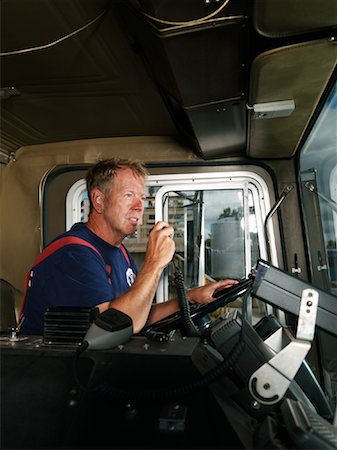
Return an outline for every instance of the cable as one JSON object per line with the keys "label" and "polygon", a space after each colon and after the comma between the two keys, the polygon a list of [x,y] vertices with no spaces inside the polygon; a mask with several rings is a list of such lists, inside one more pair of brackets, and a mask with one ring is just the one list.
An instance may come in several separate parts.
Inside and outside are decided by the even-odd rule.
{"label": "cable", "polygon": [[190,311],[190,306],[189,302],[186,297],[183,275],[181,271],[177,265],[176,265],[172,259],[175,269],[174,277],[177,293],[178,298],[180,306],[182,323],[181,330],[185,336],[190,337],[196,337],[200,336],[200,334],[191,318]]}
{"label": "cable", "polygon": [[226,7],[230,0],[225,0],[224,2],[217,10],[210,14],[206,16],[200,18],[187,21],[169,21],[157,18],[146,13],[142,11],[142,14],[151,20],[152,20],[158,23],[169,25],[179,26],[186,25],[191,25],[200,23],[209,19],[216,15],[220,12]]}
{"label": "cable", "polygon": [[[107,10],[106,9],[99,14],[99,15],[89,22],[76,30],[64,36],[49,43],[38,46],[32,47],[16,50],[4,52],[0,52],[0,57],[17,55],[41,50],[46,49],[52,47],[65,40],[77,34],[90,26],[98,20],[104,15]],[[217,10],[210,14],[201,18],[188,21],[177,22],[173,21],[168,21],[161,19],[159,19],[144,12],[142,12],[143,15],[156,22],[169,25],[191,25],[195,24],[200,23],[209,19],[218,14],[223,9],[226,7],[230,0],[225,0],[224,2]]]}
{"label": "cable", "polygon": [[98,20],[104,15],[107,10],[106,8],[105,10],[101,12],[98,16],[86,24],[74,31],[58,39],[47,44],[44,44],[39,46],[4,52],[0,52],[0,57],[16,55],[41,50],[52,47],[65,40],[77,34],[90,26]]}
{"label": "cable", "polygon": [[[239,340],[234,346],[225,360],[204,374],[196,376],[184,384],[175,385],[161,388],[137,391],[129,391],[112,385],[108,383],[103,383],[96,386],[83,385],[78,375],[78,363],[80,356],[88,347],[88,342],[84,341],[80,344],[74,356],[73,365],[74,378],[79,387],[86,392],[96,392],[120,401],[128,401],[147,402],[168,400],[180,396],[184,396],[209,385],[217,379],[225,375],[226,372],[233,367],[238,359],[242,354],[245,348],[244,335],[246,308],[247,296],[247,292],[244,298],[242,327]],[[181,317],[185,315],[186,322],[183,323],[184,329],[188,336],[200,336],[190,316],[189,303],[186,297],[182,273],[172,259],[175,269],[175,279],[179,300],[181,303]]]}
{"label": "cable", "polygon": [[88,347],[88,342],[86,341],[82,341],[79,345],[75,353],[73,361],[73,373],[75,380],[77,384],[82,390],[87,391],[88,389],[82,383],[79,377],[78,370],[78,362],[81,355]]}

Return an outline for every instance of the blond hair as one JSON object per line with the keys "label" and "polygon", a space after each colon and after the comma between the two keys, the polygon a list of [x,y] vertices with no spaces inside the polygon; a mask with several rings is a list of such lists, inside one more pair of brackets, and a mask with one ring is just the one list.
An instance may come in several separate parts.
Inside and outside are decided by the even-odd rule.
{"label": "blond hair", "polygon": [[89,200],[90,202],[90,211],[92,210],[91,193],[93,189],[98,188],[106,195],[108,189],[110,188],[118,169],[131,169],[135,175],[144,179],[147,177],[148,173],[142,162],[135,160],[116,158],[109,159],[100,161],[89,170],[86,177],[86,182]]}

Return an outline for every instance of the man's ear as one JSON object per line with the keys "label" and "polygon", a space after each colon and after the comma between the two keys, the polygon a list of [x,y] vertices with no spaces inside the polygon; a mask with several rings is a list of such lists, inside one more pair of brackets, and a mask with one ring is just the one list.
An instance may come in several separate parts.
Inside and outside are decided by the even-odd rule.
{"label": "man's ear", "polygon": [[94,188],[91,192],[91,199],[92,205],[96,212],[101,213],[103,212],[104,206],[104,196],[103,192],[99,189],[98,188]]}

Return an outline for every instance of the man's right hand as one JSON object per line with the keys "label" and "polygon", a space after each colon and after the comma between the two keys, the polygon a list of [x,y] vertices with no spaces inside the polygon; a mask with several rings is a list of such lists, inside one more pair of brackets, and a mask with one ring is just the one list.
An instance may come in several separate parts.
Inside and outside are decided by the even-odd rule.
{"label": "man's right hand", "polygon": [[157,269],[163,270],[169,263],[173,257],[175,250],[175,243],[173,239],[174,235],[174,229],[167,223],[163,221],[160,221],[155,224],[149,235],[145,260],[145,264],[154,264]]}
{"label": "man's right hand", "polygon": [[151,232],[150,232],[145,259],[143,266],[137,275],[133,284],[125,293],[111,301],[107,306],[115,308],[129,315],[133,322],[133,329],[136,334],[143,328],[148,318],[162,270],[168,265],[172,258],[175,250],[175,244],[173,239],[174,231],[167,223],[162,221],[155,224]]}

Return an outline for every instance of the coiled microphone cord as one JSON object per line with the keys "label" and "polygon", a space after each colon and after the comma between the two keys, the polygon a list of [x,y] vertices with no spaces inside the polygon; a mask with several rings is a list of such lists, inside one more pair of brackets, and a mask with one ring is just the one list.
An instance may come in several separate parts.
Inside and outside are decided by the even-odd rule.
{"label": "coiled microphone cord", "polygon": [[197,337],[201,336],[193,321],[190,314],[190,305],[188,300],[186,294],[184,283],[183,275],[181,271],[177,265],[173,261],[174,269],[175,267],[174,277],[177,293],[178,298],[180,305],[181,315],[182,321],[181,330],[182,334],[188,337]]}

